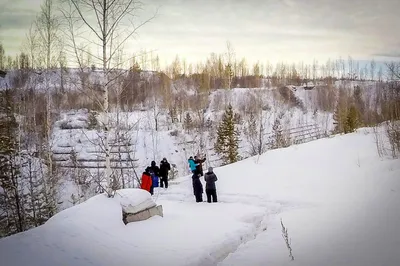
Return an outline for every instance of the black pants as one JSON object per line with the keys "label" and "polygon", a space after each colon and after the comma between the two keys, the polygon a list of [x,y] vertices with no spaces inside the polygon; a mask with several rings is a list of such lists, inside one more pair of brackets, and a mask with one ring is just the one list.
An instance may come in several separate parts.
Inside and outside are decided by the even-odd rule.
{"label": "black pants", "polygon": [[153,184],[150,188],[150,191],[149,191],[152,196],[154,193],[154,188]]}
{"label": "black pants", "polygon": [[202,193],[197,193],[195,194],[196,202],[203,202]]}
{"label": "black pants", "polygon": [[161,177],[160,183],[160,187],[163,188],[164,186],[165,183],[165,188],[168,188],[168,177]]}
{"label": "black pants", "polygon": [[210,203],[211,203],[211,198],[213,202],[217,202],[217,196],[216,189],[206,189],[207,198],[207,202]]}

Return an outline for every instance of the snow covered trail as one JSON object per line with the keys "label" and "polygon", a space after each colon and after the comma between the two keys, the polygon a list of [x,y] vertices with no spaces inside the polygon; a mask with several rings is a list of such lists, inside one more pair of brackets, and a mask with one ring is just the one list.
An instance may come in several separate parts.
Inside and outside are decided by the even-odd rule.
{"label": "snow covered trail", "polygon": [[[256,239],[258,235],[267,230],[271,216],[286,210],[308,206],[305,204],[300,204],[295,202],[273,201],[269,199],[268,194],[259,195],[223,193],[218,193],[218,203],[195,203],[192,188],[191,177],[187,176],[174,181],[174,184],[167,189],[160,188],[156,188],[153,198],[159,204],[164,205],[164,210],[168,212],[169,205],[175,206],[175,203],[194,205],[195,209],[191,216],[194,220],[207,222],[211,221],[211,226],[214,227],[221,225],[227,226],[235,220],[235,215],[240,215],[240,221],[245,224],[242,229],[226,235],[223,239],[212,241],[209,245],[205,244],[205,248],[190,261],[185,266],[215,266],[222,262],[230,255],[238,250],[242,246]],[[248,214],[243,214],[243,210],[256,210]],[[219,217],[223,213],[223,220]],[[208,234],[201,232],[208,238]],[[205,193],[203,199],[206,200]],[[205,185],[202,179],[203,187]]]}

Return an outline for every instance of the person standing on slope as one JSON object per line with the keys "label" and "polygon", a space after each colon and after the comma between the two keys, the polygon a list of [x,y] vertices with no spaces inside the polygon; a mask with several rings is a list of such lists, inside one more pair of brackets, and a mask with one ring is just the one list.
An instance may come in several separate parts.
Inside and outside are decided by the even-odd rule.
{"label": "person standing on slope", "polygon": [[212,167],[210,167],[209,166],[208,171],[204,176],[206,184],[206,188],[207,202],[210,203],[211,203],[211,198],[213,202],[217,202],[217,198],[216,187],[215,183],[218,179],[214,172]]}
{"label": "person standing on slope", "polygon": [[162,158],[164,159],[160,162],[160,172],[161,182],[160,187],[163,188],[165,184],[165,188],[168,188],[168,173],[171,169],[170,165],[166,158]]}
{"label": "person standing on slope", "polygon": [[202,176],[203,176],[203,172],[202,163],[204,163],[206,160],[206,158],[200,159],[196,156],[195,155],[194,160],[195,164],[197,165],[196,168],[200,174]]}
{"label": "person standing on slope", "polygon": [[197,165],[194,160],[192,156],[190,156],[188,160],[189,166],[192,173],[195,174],[197,169]]}
{"label": "person standing on slope", "polygon": [[200,180],[200,174],[196,172],[196,169],[195,172],[192,177],[193,191],[195,196],[196,202],[203,202],[202,193],[203,195],[203,186]]}
{"label": "person standing on slope", "polygon": [[149,170],[152,177],[153,183],[153,188],[159,186],[160,169],[158,166],[157,166],[155,161],[152,161]]}
{"label": "person standing on slope", "polygon": [[148,166],[142,174],[141,181],[141,189],[143,189],[149,192],[152,196],[153,194],[152,178],[149,172],[149,168]]}

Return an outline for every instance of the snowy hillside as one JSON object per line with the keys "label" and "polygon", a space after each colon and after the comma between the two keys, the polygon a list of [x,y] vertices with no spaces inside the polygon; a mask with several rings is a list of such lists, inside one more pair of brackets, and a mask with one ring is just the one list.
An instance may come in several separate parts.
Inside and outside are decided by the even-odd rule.
{"label": "snowy hillside", "polygon": [[[312,109],[307,110],[290,106],[280,99],[275,89],[249,89],[237,88],[232,90],[216,90],[209,95],[207,107],[200,114],[202,118],[209,123],[204,129],[194,128],[190,130],[185,129],[184,121],[171,123],[171,119],[165,110],[156,110],[151,107],[145,107],[141,110],[130,112],[111,113],[110,117],[113,124],[111,132],[111,154],[112,165],[115,171],[121,173],[121,181],[122,187],[132,187],[137,185],[137,178],[153,159],[158,164],[162,158],[166,157],[180,176],[190,173],[187,164],[188,156],[199,154],[207,157],[206,166],[218,166],[222,163],[214,150],[217,127],[220,121],[226,105],[231,103],[235,112],[241,114],[241,120],[237,125],[241,133],[239,147],[240,158],[246,158],[252,155],[249,148],[254,140],[250,138],[246,130],[249,125],[248,113],[260,112],[256,122],[263,125],[263,133],[262,144],[265,152],[273,130],[274,123],[278,119],[283,131],[305,126],[312,126],[312,132],[308,133],[303,129],[293,130],[309,141],[328,135],[333,128],[332,113],[326,112],[314,113]],[[61,118],[54,125],[52,145],[55,161],[61,170],[66,181],[61,192],[62,209],[72,206],[71,195],[84,194],[83,200],[94,195],[99,183],[104,167],[104,156],[100,133],[96,129],[95,125],[90,129],[90,114],[84,110],[71,111],[61,113]],[[80,192],[75,188],[71,187],[71,176],[84,175],[89,187],[85,192]],[[194,123],[199,123],[199,114],[193,111],[189,111]],[[102,115],[96,116],[97,124],[101,124]],[[125,138],[122,142],[116,143],[121,137]],[[155,123],[155,112],[157,116],[157,127]]]}
{"label": "snowy hillside", "polygon": [[[125,225],[122,221],[120,198],[108,199],[103,195],[98,195],[83,203],[58,213],[43,226],[15,235],[0,240],[0,256],[5,266],[24,265],[38,266],[47,265],[74,265],[78,266],[95,265],[141,265],[145,266],[160,265],[275,265],[334,266],[338,265],[357,266],[400,265],[400,232],[397,228],[400,221],[400,160],[379,157],[376,148],[374,135],[370,129],[359,129],[356,133],[340,135],[282,149],[272,150],[260,156],[252,157],[234,164],[214,169],[219,179],[217,183],[218,203],[195,203],[190,176],[182,176],[167,190],[156,190],[153,199],[164,207],[164,217],[154,217],[149,220]],[[289,251],[282,235],[282,224],[287,230],[294,262],[289,256]]]}

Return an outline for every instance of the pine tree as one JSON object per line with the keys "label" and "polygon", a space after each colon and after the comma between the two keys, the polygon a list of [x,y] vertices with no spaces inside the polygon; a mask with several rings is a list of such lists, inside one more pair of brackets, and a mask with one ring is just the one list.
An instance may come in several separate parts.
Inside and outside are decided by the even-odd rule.
{"label": "pine tree", "polygon": [[353,94],[354,101],[356,109],[360,124],[364,122],[362,118],[366,117],[365,116],[365,104],[364,102],[361,88],[358,86],[356,86],[356,87]]}
{"label": "pine tree", "polygon": [[6,214],[0,214],[0,236],[9,235],[26,230],[25,229],[25,216],[21,194],[21,175],[19,169],[18,146],[17,135],[18,125],[14,113],[14,105],[12,92],[8,89],[1,92],[0,101],[1,99],[0,108],[0,186],[3,190],[0,190],[0,207]]}
{"label": "pine tree", "polygon": [[210,129],[212,126],[212,121],[210,117],[206,119],[208,120],[205,121],[205,127]]}
{"label": "pine tree", "polygon": [[44,184],[45,180],[45,175],[40,167],[43,167],[39,160],[29,155],[23,158],[25,171],[27,174],[26,178],[28,182],[27,189],[24,195],[25,201],[26,222],[28,228],[35,227],[43,224],[51,217],[48,212],[47,205],[46,207],[45,186]]}
{"label": "pine tree", "polygon": [[339,90],[338,101],[335,110],[333,118],[334,118],[335,132],[336,133],[340,133],[345,132],[347,116],[348,114],[348,106],[347,101],[348,97],[345,91],[341,89]]}
{"label": "pine tree", "polygon": [[193,121],[191,116],[189,112],[187,112],[184,120],[184,126],[187,131],[188,134],[193,125]]}
{"label": "pine tree", "polygon": [[276,118],[272,128],[273,132],[272,137],[271,135],[270,147],[271,149],[275,149],[284,147],[288,147],[290,145],[289,140],[284,134],[283,132],[283,128],[281,122],[282,121],[278,118]]}
{"label": "pine tree", "polygon": [[355,106],[351,106],[348,112],[346,119],[345,127],[344,129],[345,133],[351,133],[355,131],[358,128],[359,124],[359,120],[357,110]]}
{"label": "pine tree", "polygon": [[216,142],[214,146],[215,151],[220,155],[222,159],[224,164],[228,164],[236,162],[239,160],[238,148],[239,140],[239,133],[236,127],[235,128],[234,113],[231,104],[229,104],[227,109],[226,109],[221,122],[217,130],[217,138]]}
{"label": "pine tree", "polygon": [[242,120],[241,115],[237,113],[235,113],[234,116],[234,123],[237,124],[241,124]]}

